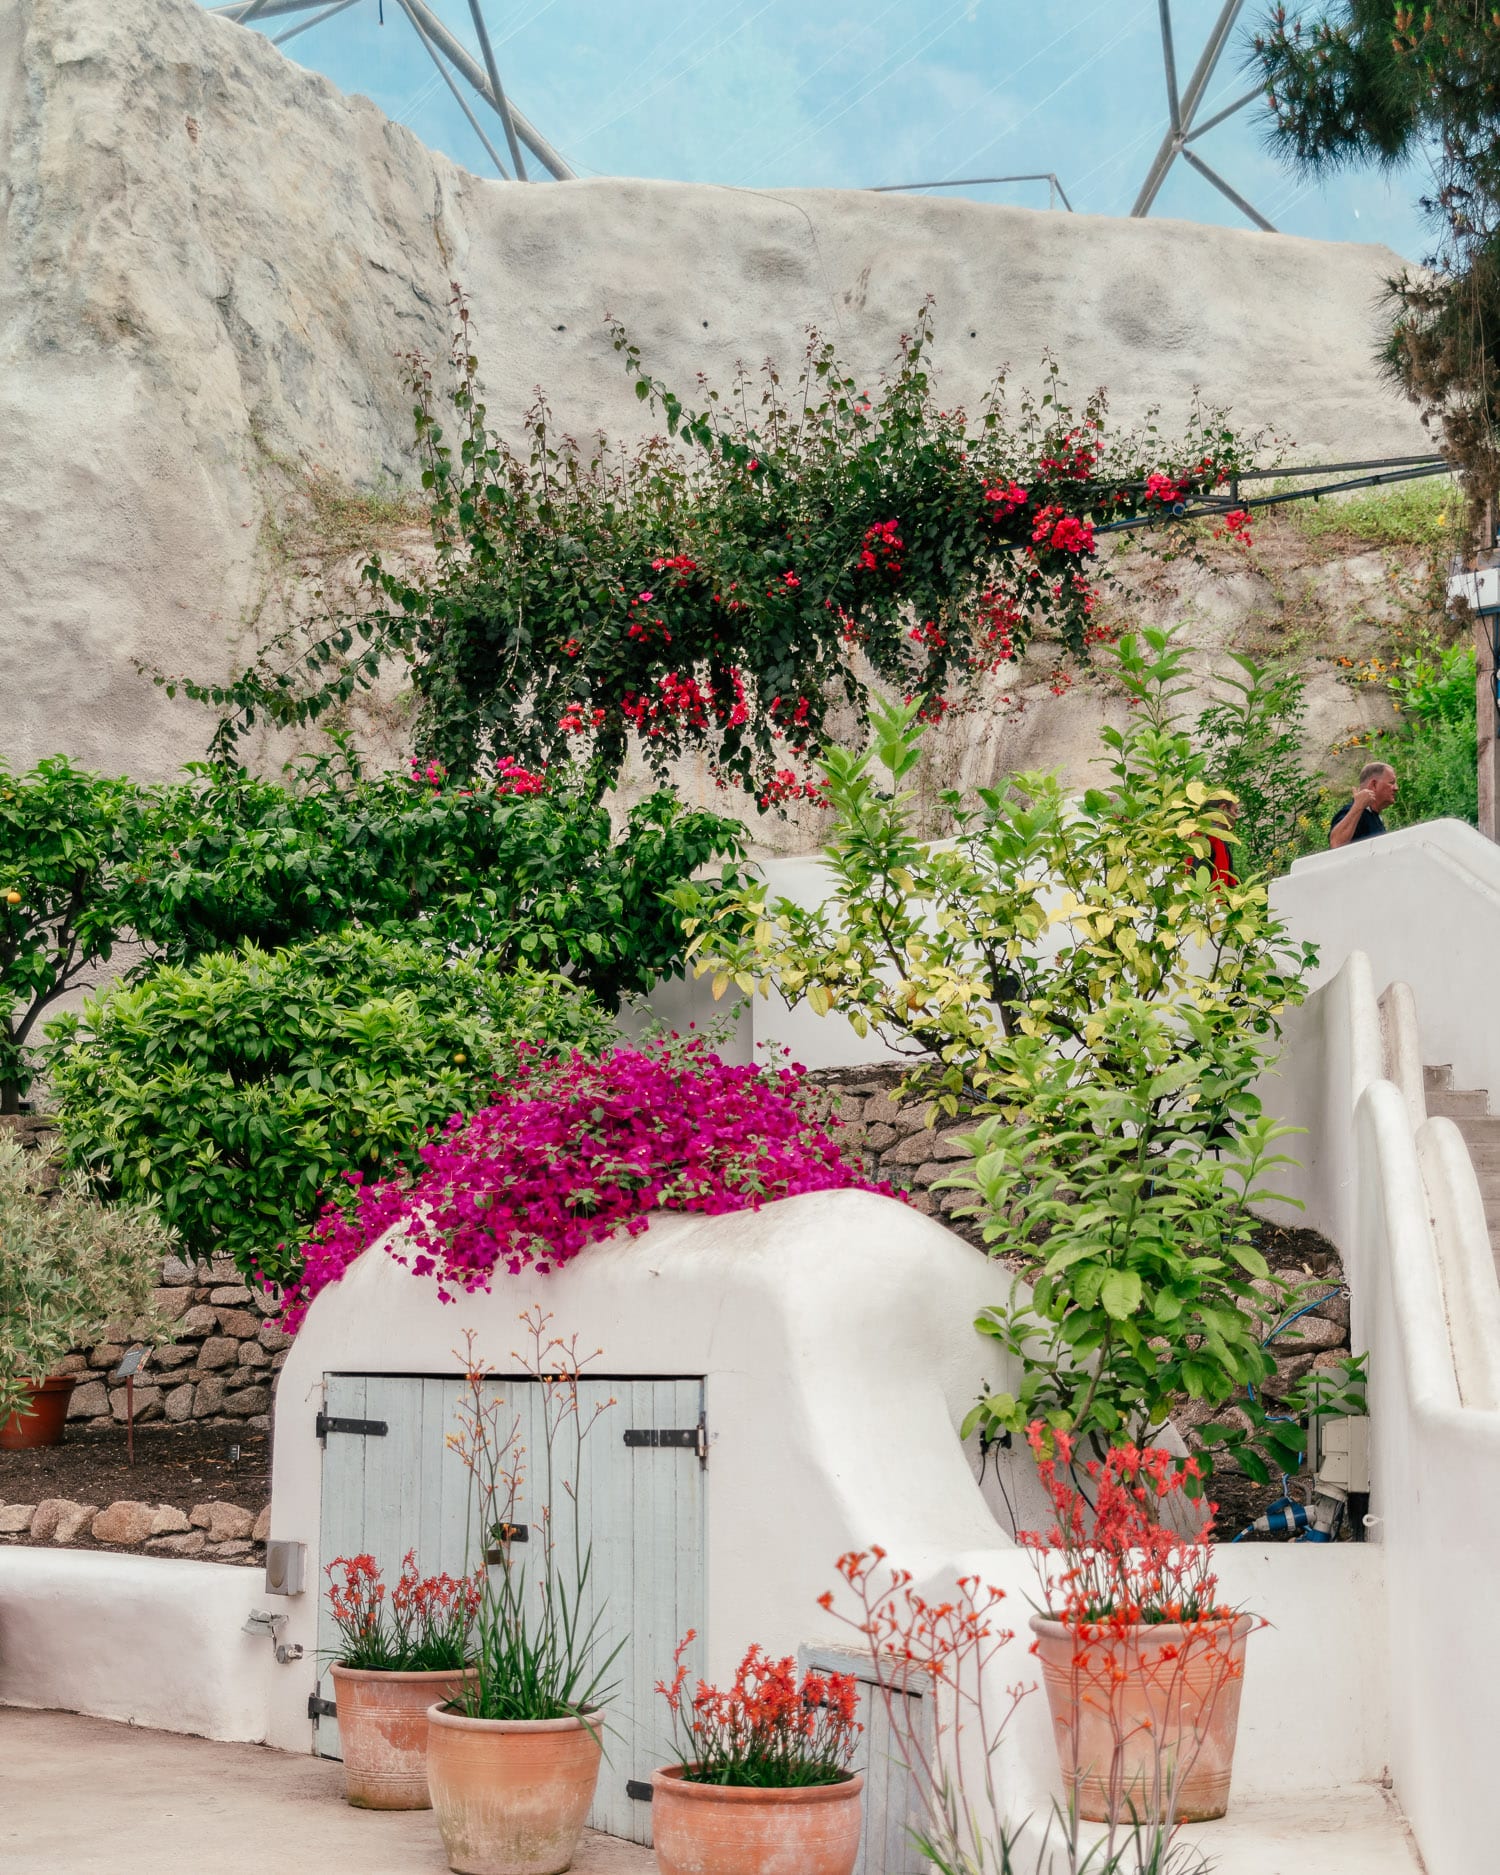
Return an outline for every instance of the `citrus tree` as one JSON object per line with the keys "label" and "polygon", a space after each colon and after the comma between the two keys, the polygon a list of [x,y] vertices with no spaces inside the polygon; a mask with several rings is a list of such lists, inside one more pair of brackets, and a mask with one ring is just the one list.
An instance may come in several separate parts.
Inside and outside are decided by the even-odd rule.
{"label": "citrus tree", "polygon": [[35,1077],[30,1051],[45,1013],[61,996],[87,982],[135,926],[145,875],[144,852],[158,840],[152,794],[124,780],[99,778],[60,755],[47,758],[26,774],[16,775],[0,756],[0,1113],[15,1113]]}
{"label": "citrus tree", "polygon": [[917,761],[921,729],[911,705],[877,713],[868,751],[829,750],[822,760],[835,824],[824,854],[833,888],[821,906],[799,906],[752,883],[713,905],[679,892],[701,969],[715,972],[715,989],[776,990],[904,1049],[939,1111],[968,1118],[970,1162],[947,1181],[970,1191],[988,1243],[1029,1276],[1032,1290],[986,1312],[978,1325],[1021,1357],[1025,1379],[1016,1393],[984,1399],[970,1424],[1013,1433],[1040,1417],[1083,1434],[1157,1425],[1182,1394],[1219,1404],[1272,1369],[1261,1343],[1268,1271],[1253,1242],[1256,1204],[1283,1130],[1262,1112],[1255,1084],[1275,1051],[1280,1013],[1301,998],[1311,949],[1289,943],[1260,886],[1213,878],[1207,838],[1228,830],[1209,805],[1217,791],[1175,710],[1186,680],[1183,654],[1164,633],[1121,640],[1115,668],[1134,705],[1127,729],[1102,731],[1110,782],[1072,798],[1054,775],[1019,775],[973,802],[948,794],[955,837],[936,845],[919,838],[903,780]]}

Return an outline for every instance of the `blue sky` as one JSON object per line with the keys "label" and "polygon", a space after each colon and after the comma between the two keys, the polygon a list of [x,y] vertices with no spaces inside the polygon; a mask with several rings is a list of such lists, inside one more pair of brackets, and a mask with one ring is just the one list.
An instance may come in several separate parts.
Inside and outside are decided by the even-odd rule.
{"label": "blue sky", "polygon": [[[484,0],[506,89],[581,174],[623,174],[758,187],[842,187],[1053,170],[1079,212],[1127,214],[1167,122],[1156,0],[861,0]],[[1252,108],[1210,132],[1194,147],[1283,232],[1317,238],[1382,241],[1414,260],[1426,251],[1417,202],[1421,175],[1354,172],[1314,185],[1286,170],[1266,148],[1264,112]],[[494,172],[395,1],[358,0],[341,16],[290,41],[285,53],[370,97],[428,142],[479,173]],[[1235,207],[1179,160],[1152,213],[1244,227]],[[1200,121],[1250,88],[1243,69],[1249,31],[1269,0],[1250,0],[1199,115]],[[1184,83],[1218,10],[1218,0],[1174,0],[1177,64]],[[1047,207],[1047,185],[1019,183],[950,191],[968,198]],[[467,0],[428,0],[459,37],[475,45]],[[298,21],[270,21],[272,35]]]}

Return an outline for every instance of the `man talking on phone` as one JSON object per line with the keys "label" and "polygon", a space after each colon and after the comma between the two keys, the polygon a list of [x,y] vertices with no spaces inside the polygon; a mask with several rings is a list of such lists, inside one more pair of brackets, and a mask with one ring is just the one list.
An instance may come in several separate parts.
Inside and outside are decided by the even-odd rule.
{"label": "man talking on phone", "polygon": [[1330,826],[1329,847],[1337,850],[1355,842],[1383,834],[1386,830],[1380,814],[1396,799],[1398,783],[1394,770],[1388,764],[1376,762],[1366,765],[1360,772],[1351,802],[1335,815]]}

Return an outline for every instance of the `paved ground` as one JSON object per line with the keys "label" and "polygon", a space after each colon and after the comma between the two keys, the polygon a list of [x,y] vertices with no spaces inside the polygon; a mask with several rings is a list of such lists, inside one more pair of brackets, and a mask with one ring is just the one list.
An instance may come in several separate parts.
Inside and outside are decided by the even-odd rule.
{"label": "paved ground", "polygon": [[[1337,1787],[1319,1795],[1296,1794],[1276,1799],[1233,1799],[1226,1819],[1184,1828],[1177,1842],[1181,1875],[1198,1875],[1190,1851],[1199,1850],[1212,1875],[1423,1875],[1423,1866],[1404,1821],[1388,1791],[1374,1784]],[[1095,1842],[1104,1832],[1095,1826],[1084,1825],[1085,1843]],[[1023,1850],[1017,1861],[1018,1870],[1031,1870],[1034,1858]]]}
{"label": "paved ground", "polygon": [[[0,1708],[0,1870],[7,1875],[99,1875],[105,1871],[142,1871],[149,1875],[447,1875],[446,1859],[430,1812],[376,1815],[343,1804],[340,1766],[315,1758],[146,1730],[74,1715]],[[1235,1802],[1227,1820],[1183,1833],[1211,1858],[1214,1875],[1421,1875],[1421,1864],[1387,1792],[1362,1785],[1312,1799]],[[603,1837],[588,1837],[574,1866],[577,1875],[646,1875],[656,1867],[650,1852]]]}
{"label": "paved ground", "polygon": [[[353,1810],[342,1801],[342,1767],[315,1758],[140,1729],[76,1715],[0,1708],[0,1869],[11,1875],[95,1875],[114,1870],[180,1875],[446,1875],[446,1860],[431,1812],[375,1814]],[[656,1868],[651,1852],[602,1837],[588,1837],[574,1866],[578,1875],[645,1875]]]}

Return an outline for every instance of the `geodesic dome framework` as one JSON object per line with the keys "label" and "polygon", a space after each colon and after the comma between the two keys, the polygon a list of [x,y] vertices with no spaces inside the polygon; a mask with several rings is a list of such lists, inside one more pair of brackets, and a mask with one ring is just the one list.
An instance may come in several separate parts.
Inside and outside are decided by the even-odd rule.
{"label": "geodesic dome framework", "polygon": [[[427,53],[502,177],[522,181],[537,179],[527,168],[526,151],[550,179],[574,179],[575,171],[505,93],[481,0],[467,0],[481,57],[477,59],[424,0],[270,0],[235,0],[234,4],[212,6],[210,11],[242,25],[267,28],[274,44],[282,45],[313,27],[351,11],[356,5],[377,6],[383,19],[390,15],[404,18]],[[509,158],[501,156],[484,124],[485,117],[497,120]],[[303,16],[279,30],[270,30],[289,16]]]}

